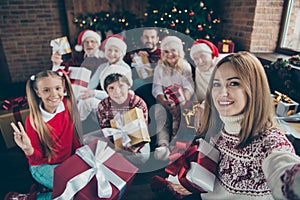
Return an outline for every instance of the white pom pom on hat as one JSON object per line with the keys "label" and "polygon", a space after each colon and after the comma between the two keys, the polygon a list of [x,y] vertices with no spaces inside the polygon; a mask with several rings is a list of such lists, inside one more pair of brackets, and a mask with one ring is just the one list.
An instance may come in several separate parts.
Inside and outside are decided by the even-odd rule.
{"label": "white pom pom on hat", "polygon": [[116,64],[112,64],[112,65],[107,66],[102,72],[100,75],[99,79],[100,79],[101,88],[105,90],[104,86],[104,82],[107,77],[112,74],[119,74],[126,77],[131,87],[133,83],[132,76],[132,74],[131,69],[129,69],[124,66]]}
{"label": "white pom pom on hat", "polygon": [[80,52],[84,49],[83,48],[82,44],[84,40],[88,37],[92,37],[95,38],[99,45],[100,47],[101,43],[101,36],[96,32],[92,30],[87,29],[82,31],[81,31],[79,35],[78,34],[77,43],[75,46],[75,50],[79,52]]}

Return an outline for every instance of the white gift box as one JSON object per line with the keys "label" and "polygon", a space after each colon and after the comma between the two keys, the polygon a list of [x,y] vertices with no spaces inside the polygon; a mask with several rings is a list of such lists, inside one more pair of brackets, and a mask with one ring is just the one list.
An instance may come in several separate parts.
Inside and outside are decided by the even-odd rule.
{"label": "white gift box", "polygon": [[72,88],[75,96],[77,100],[78,99],[80,95],[80,91],[85,90],[86,90],[90,79],[91,73],[91,71],[84,67],[69,67],[70,74],[69,77],[71,81],[72,85]]}
{"label": "white gift box", "polygon": [[292,100],[290,101],[292,102],[288,103],[281,101],[278,102],[276,110],[276,114],[281,117],[284,117],[289,116],[295,114],[296,114],[298,107],[299,104],[296,102]]}
{"label": "white gift box", "polygon": [[60,54],[60,55],[64,55],[72,52],[70,46],[70,45],[66,36],[62,36],[64,37],[57,38],[50,41],[50,45],[52,48],[52,52],[53,54],[57,52],[61,53]]}
{"label": "white gift box", "polygon": [[199,164],[195,162],[191,162],[190,168],[186,175],[186,179],[195,187],[199,189],[202,192],[212,192],[214,188],[215,178],[216,178],[216,174],[215,174],[219,160],[220,152],[210,144],[205,141],[206,140],[200,139],[199,142],[198,150],[200,154],[200,164]]}

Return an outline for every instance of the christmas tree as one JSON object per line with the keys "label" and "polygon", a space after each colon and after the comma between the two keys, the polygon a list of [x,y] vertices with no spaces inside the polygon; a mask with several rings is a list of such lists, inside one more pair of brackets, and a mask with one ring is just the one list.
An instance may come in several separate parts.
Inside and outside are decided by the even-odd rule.
{"label": "christmas tree", "polygon": [[216,36],[216,27],[220,20],[216,15],[213,9],[213,1],[206,2],[202,0],[160,0],[162,1],[154,0],[149,0],[149,5],[145,14],[146,20],[145,26],[151,26],[160,27],[173,30],[189,35],[193,40],[200,39],[214,40]]}

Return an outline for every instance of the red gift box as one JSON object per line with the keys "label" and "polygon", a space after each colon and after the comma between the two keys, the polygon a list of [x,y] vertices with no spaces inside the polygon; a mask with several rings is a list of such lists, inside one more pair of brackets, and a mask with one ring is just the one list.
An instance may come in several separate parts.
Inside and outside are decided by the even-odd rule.
{"label": "red gift box", "polygon": [[0,131],[1,133],[7,148],[11,148],[16,146],[16,144],[14,140],[13,131],[13,130],[10,124],[12,122],[17,123],[18,121],[23,123],[24,121],[25,123],[26,118],[29,114],[29,112],[27,100],[26,95],[25,97],[21,96],[22,97],[11,98],[13,99],[7,99],[0,103]]}
{"label": "red gift box", "polygon": [[[176,160],[165,168],[166,172],[174,176],[178,175],[178,179],[181,185],[191,192],[199,192],[204,193],[209,191],[212,192],[214,187],[215,177],[217,167],[219,159],[219,151],[202,139],[200,139],[198,145],[193,144],[183,153],[181,153],[181,156]],[[179,157],[173,155],[176,155],[172,153],[173,157]],[[178,149],[177,152],[181,152]]]}
{"label": "red gift box", "polygon": [[165,89],[165,94],[168,100],[172,101],[172,106],[180,104],[180,103],[185,101],[184,93],[182,87],[178,84],[174,84],[169,86]]}
{"label": "red gift box", "polygon": [[[82,200],[101,199],[108,199],[112,200],[121,198],[124,194],[126,189],[131,183],[138,169],[128,161],[124,157],[107,146],[107,143],[100,140],[96,140],[91,143],[82,147],[77,150],[75,155],[72,156],[64,162],[54,169],[54,183],[52,195],[53,199],[78,199]],[[86,155],[86,153],[93,154],[92,150],[95,151],[95,157],[89,160],[90,155]],[[99,191],[103,195],[100,199]],[[93,167],[89,166],[92,161]]]}
{"label": "red gift box", "polygon": [[235,46],[234,42],[231,41],[233,40],[223,40],[219,42],[218,43],[218,49],[219,53],[233,53],[234,51],[234,46]]}

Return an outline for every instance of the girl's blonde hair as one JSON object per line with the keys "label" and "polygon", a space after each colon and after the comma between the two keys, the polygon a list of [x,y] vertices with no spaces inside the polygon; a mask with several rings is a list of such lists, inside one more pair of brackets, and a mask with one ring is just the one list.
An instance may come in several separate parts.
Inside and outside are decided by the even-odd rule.
{"label": "girl's blonde hair", "polygon": [[48,77],[61,79],[62,84],[65,89],[67,101],[67,108],[72,119],[75,129],[74,135],[81,141],[82,131],[81,124],[78,111],[75,97],[72,88],[70,80],[66,74],[61,72],[57,72],[49,70],[39,72],[39,73],[31,76],[31,77],[27,82],[26,87],[26,91],[30,113],[29,116],[30,122],[35,131],[36,131],[41,142],[41,146],[43,147],[44,155],[48,157],[49,161],[57,152],[53,152],[52,146],[51,131],[52,127],[47,126],[42,117],[41,109],[39,109],[39,105],[41,101],[36,92],[37,90],[37,83]]}
{"label": "girl's blonde hair", "polygon": [[260,61],[252,54],[248,52],[239,52],[227,56],[218,62],[211,77],[206,95],[204,111],[198,135],[204,136],[208,133],[212,133],[217,134],[220,130],[223,124],[220,118],[212,99],[212,95],[211,94],[213,82],[216,72],[221,65],[228,62],[231,64],[241,81],[246,93],[247,99],[246,105],[243,112],[244,118],[241,124],[241,129],[239,135],[240,142],[238,147],[244,147],[253,141],[254,138],[267,129],[275,125],[276,123],[274,119],[275,118],[274,109],[270,93],[270,90],[266,74]]}

